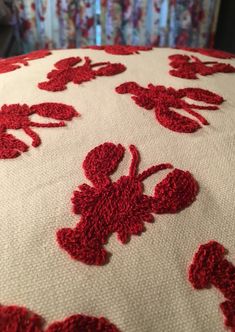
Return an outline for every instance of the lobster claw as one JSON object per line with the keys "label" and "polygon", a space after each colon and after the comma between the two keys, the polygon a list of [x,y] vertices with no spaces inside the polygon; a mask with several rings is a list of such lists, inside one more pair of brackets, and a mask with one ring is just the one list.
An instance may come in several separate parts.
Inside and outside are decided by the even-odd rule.
{"label": "lobster claw", "polygon": [[83,169],[84,167],[86,177],[97,187],[101,186],[102,187],[110,182],[109,176],[115,171],[124,155],[124,151],[125,151],[124,147],[120,144],[116,145],[112,143],[105,143],[100,145],[88,153],[83,163]]}
{"label": "lobster claw", "polygon": [[167,213],[176,213],[190,205],[195,199],[199,189],[198,185],[196,181],[191,174],[187,170],[186,172],[178,169],[175,169],[167,175],[168,176],[155,186],[154,201],[154,212],[158,214]]}
{"label": "lobster claw", "polygon": [[123,64],[119,63],[109,63],[104,66],[103,66],[95,71],[95,74],[98,76],[110,76],[118,74],[123,72],[127,69],[126,68]]}
{"label": "lobster claw", "polygon": [[126,82],[119,85],[119,86],[115,88],[115,91],[120,94],[126,94],[128,93],[137,95],[142,92],[146,91],[146,89],[141,87],[140,85],[135,82],[129,81],[131,82]]}
{"label": "lobster claw", "polygon": [[0,159],[9,159],[18,157],[21,153],[22,152],[26,152],[28,149],[28,145],[27,145],[23,142],[12,135],[10,134],[9,134],[4,133],[0,134]]}
{"label": "lobster claw", "polygon": [[179,91],[184,93],[186,97],[190,98],[191,99],[203,102],[210,104],[221,104],[224,100],[222,97],[210,91],[204,89],[198,88],[183,88],[185,89],[180,89]]}
{"label": "lobster claw", "polygon": [[186,55],[178,54],[174,54],[176,55],[172,55],[168,57],[171,60],[170,65],[174,68],[178,68],[188,63],[189,63],[190,59],[190,57]]}
{"label": "lobster claw", "polygon": [[54,66],[58,69],[60,70],[69,69],[67,68],[72,67],[74,66],[83,60],[79,57],[70,57],[68,58],[67,58],[60,60],[57,62],[56,62]]}
{"label": "lobster claw", "polygon": [[189,272],[189,280],[195,289],[201,289],[206,288],[210,285],[212,277],[215,271],[216,266],[222,261],[225,253],[225,249],[222,245],[215,241],[211,241],[206,244],[200,246],[197,252],[194,257],[193,263],[190,265]]}
{"label": "lobster claw", "polygon": [[45,117],[47,117],[58,120],[68,120],[66,121],[72,120],[73,117],[78,116],[78,114],[75,109],[71,106],[59,103],[42,103],[40,104],[34,105],[30,107],[30,110],[39,115]]}
{"label": "lobster claw", "polygon": [[16,306],[15,305],[9,306],[4,306],[0,305],[0,330],[1,332],[10,331],[20,331],[24,332],[28,331],[35,332],[43,332],[42,328],[43,322],[42,318],[40,316],[29,311],[25,308]]}
{"label": "lobster claw", "polygon": [[228,300],[220,304],[220,307],[224,316],[224,320],[225,326],[230,327],[228,328],[233,328],[232,331],[234,331],[235,325],[235,300],[231,301]]}
{"label": "lobster claw", "polygon": [[47,328],[46,332],[53,332],[82,331],[86,332],[87,331],[100,332],[104,331],[109,332],[119,332],[119,331],[116,326],[107,320],[106,318],[102,317],[97,318],[97,317],[88,316],[81,314],[77,314],[79,315],[73,315],[69,317],[62,321],[57,321],[53,323]]}
{"label": "lobster claw", "polygon": [[0,332],[11,332],[15,331],[22,332],[50,332],[87,331],[99,332],[103,331],[110,332],[119,332],[118,328],[113,324],[103,317],[99,317],[87,316],[83,314],[75,314],[67,318],[60,321],[56,321],[51,324],[45,329],[43,329],[44,322],[43,318],[36,314],[30,311],[23,307],[15,306],[17,305],[6,306],[0,305]]}
{"label": "lobster claw", "polygon": [[177,132],[190,133],[194,132],[201,128],[200,124],[196,121],[192,119],[182,115],[174,111],[169,109],[170,108],[162,103],[157,106],[155,110],[155,114],[156,118],[160,124],[167,128]]}

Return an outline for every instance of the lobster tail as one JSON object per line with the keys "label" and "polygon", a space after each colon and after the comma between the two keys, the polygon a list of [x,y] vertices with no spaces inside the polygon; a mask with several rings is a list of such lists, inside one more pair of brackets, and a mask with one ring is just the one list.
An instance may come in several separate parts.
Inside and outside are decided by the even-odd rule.
{"label": "lobster tail", "polygon": [[63,228],[57,231],[57,241],[60,247],[68,253],[70,257],[78,261],[80,261],[88,265],[102,265],[107,263],[108,257],[108,252],[104,249],[99,241],[89,240],[89,236],[86,235],[86,233],[84,234],[82,229],[83,225],[79,224],[73,229],[71,228]]}

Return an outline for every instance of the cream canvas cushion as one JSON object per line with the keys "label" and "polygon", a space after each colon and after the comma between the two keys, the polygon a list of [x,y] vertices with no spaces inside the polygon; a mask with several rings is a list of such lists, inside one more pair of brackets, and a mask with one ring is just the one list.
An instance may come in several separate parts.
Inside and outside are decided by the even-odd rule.
{"label": "cream canvas cushion", "polygon": [[[41,138],[41,144],[36,147],[32,147],[32,138],[21,129],[6,128],[5,133],[12,135],[30,147],[15,158],[0,159],[0,306],[18,305],[42,316],[46,326],[76,314],[98,317],[103,316],[123,332],[137,332],[174,331],[187,332],[210,331],[217,332],[225,330],[222,313],[219,307],[225,296],[215,287],[202,290],[194,289],[188,279],[188,269],[199,246],[213,240],[223,245],[228,251],[227,259],[235,264],[234,225],[235,201],[235,164],[234,151],[235,129],[235,73],[216,73],[206,76],[198,75],[198,79],[186,79],[170,75],[171,66],[168,57],[175,54],[194,55],[202,61],[217,61],[235,66],[235,59],[220,59],[183,50],[167,49],[156,49],[128,55],[113,55],[102,50],[86,49],[52,51],[50,55],[28,62],[28,67],[20,63],[21,68],[0,74],[0,106],[14,104],[37,105],[43,103],[61,103],[71,106],[79,114],[66,121],[66,126],[52,128],[30,127]],[[73,212],[71,200],[74,191],[84,183],[93,186],[83,168],[83,162],[90,151],[102,144],[108,142],[125,147],[124,157],[111,176],[113,183],[123,176],[128,175],[131,162],[130,145],[134,145],[140,154],[139,174],[151,166],[166,163],[173,165],[174,169],[188,171],[199,186],[199,191],[195,190],[195,198],[180,211],[168,213],[153,213],[155,223],[145,223],[146,231],[138,236],[131,235],[129,243],[122,244],[112,231],[104,247],[112,255],[104,265],[87,264],[79,259],[72,259],[67,251],[62,249],[57,240],[57,231],[64,228],[74,229],[82,216]],[[193,109],[210,123],[191,133],[181,133],[167,128],[155,118],[154,109],[148,111],[136,104],[132,97],[134,93],[120,94],[114,89],[122,84],[130,81],[138,83],[142,87],[147,88],[148,84],[159,85],[176,89],[197,88],[208,90],[222,97],[224,101],[217,105],[218,111]],[[46,77],[56,62],[69,57],[89,57],[93,63],[105,62],[120,63],[127,69],[115,75],[97,76],[92,80],[78,84],[70,82],[63,91],[50,91],[38,88],[38,83],[48,81]],[[154,195],[154,189],[172,170],[166,169],[144,180],[144,194],[150,197]],[[34,114],[30,114],[31,121],[44,123],[61,121]],[[211,106],[199,100],[193,100],[186,97],[188,104]],[[179,108],[176,112],[191,119],[196,118]]]}

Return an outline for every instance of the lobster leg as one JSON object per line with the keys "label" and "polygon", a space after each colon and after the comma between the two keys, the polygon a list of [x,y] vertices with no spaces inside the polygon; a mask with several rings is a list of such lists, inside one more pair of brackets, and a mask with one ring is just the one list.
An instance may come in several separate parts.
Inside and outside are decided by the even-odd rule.
{"label": "lobster leg", "polygon": [[44,123],[30,122],[30,124],[29,125],[33,127],[40,127],[44,128],[48,127],[46,128],[61,127],[66,126],[65,122],[63,121],[56,123]]}
{"label": "lobster leg", "polygon": [[23,128],[24,132],[30,137],[32,138],[32,146],[36,147],[40,145],[41,144],[41,140],[38,134],[33,131],[33,130],[28,127],[24,127],[26,128]]}
{"label": "lobster leg", "polygon": [[209,124],[207,120],[202,116],[195,111],[194,112],[191,108],[187,103],[183,102],[182,104],[182,108],[185,109],[183,110],[197,118],[202,124],[207,125]]}

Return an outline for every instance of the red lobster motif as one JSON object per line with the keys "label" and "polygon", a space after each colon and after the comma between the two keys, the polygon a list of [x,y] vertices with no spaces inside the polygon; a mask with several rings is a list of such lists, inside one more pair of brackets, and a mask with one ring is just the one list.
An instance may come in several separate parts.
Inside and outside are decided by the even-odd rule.
{"label": "red lobster motif", "polygon": [[47,50],[40,50],[38,51],[34,51],[30,53],[17,56],[9,58],[4,59],[0,59],[0,74],[16,70],[22,67],[20,65],[28,66],[28,61],[34,60],[38,59],[43,58],[51,54],[51,52]]}
{"label": "red lobster motif", "polygon": [[219,50],[214,49],[198,48],[182,47],[178,47],[178,49],[179,49],[191,52],[200,53],[200,54],[212,57],[223,59],[230,59],[235,58],[235,54],[234,54],[227,52]]}
{"label": "red lobster motif", "polygon": [[226,250],[222,245],[215,241],[211,241],[206,244],[200,246],[199,249],[195,255],[192,263],[189,269],[189,280],[195,289],[205,289],[212,285],[218,289],[223,294],[226,299],[227,300],[219,305],[224,315],[225,319],[225,326],[230,327],[232,332],[235,332],[235,266],[226,259],[224,257]]}
{"label": "red lobster motif", "polygon": [[235,69],[231,64],[220,63],[216,61],[202,61],[198,58],[194,56],[190,56],[178,54],[169,56],[170,61],[170,66],[174,68],[168,72],[173,76],[189,79],[198,79],[197,74],[204,76],[211,75],[215,73],[234,73]]}
{"label": "red lobster motif", "polygon": [[[158,122],[165,127],[176,132],[189,133],[197,131],[201,126],[198,122],[175,112],[171,109],[182,109],[199,120],[202,124],[207,125],[209,124],[206,119],[192,109],[205,110],[215,110],[219,109],[216,105],[223,103],[223,98],[220,96],[207,90],[196,88],[185,88],[177,90],[173,88],[167,88],[160,85],[154,86],[153,84],[149,84],[147,88],[144,88],[135,82],[126,82],[117,87],[116,88],[116,92],[120,94],[125,94],[129,93],[133,95],[132,98],[138,106],[145,108],[147,110],[155,109],[155,115]],[[192,104],[189,103],[184,100],[185,97],[210,104],[214,104],[208,106]]]}
{"label": "red lobster motif", "polygon": [[119,63],[101,62],[92,64],[90,57],[85,57],[85,63],[80,66],[76,65],[83,60],[79,57],[70,57],[65,59],[64,59],[57,62],[53,65],[57,68],[48,73],[47,77],[49,81],[39,83],[38,86],[41,89],[49,91],[61,91],[67,89],[66,85],[70,82],[72,82],[75,84],[81,84],[96,78],[98,76],[112,76],[120,73],[126,70],[125,66]]}
{"label": "red lobster motif", "polygon": [[50,325],[45,329],[43,329],[43,322],[41,317],[36,314],[30,312],[26,309],[22,307],[14,306],[0,306],[0,331],[3,332],[69,332],[119,332],[115,325],[111,323],[106,319],[102,317],[98,318],[79,314],[71,316],[62,321],[55,322]]}
{"label": "red lobster motif", "polygon": [[150,46],[141,46],[123,45],[111,45],[97,46],[93,46],[84,47],[87,48],[95,50],[103,50],[107,53],[117,55],[126,55],[139,54],[139,51],[148,51],[152,50],[152,47]]}
{"label": "red lobster motif", "polygon": [[124,155],[125,148],[121,145],[116,145],[112,143],[104,143],[89,152],[83,163],[83,167],[87,178],[92,182],[93,187],[83,184],[78,187],[79,190],[75,191],[72,200],[74,213],[82,215],[81,219],[74,229],[68,228],[58,230],[57,235],[57,240],[61,248],[67,251],[71,257],[86,264],[95,265],[102,265],[106,263],[108,259],[108,253],[104,247],[111,233],[116,233],[119,240],[125,245],[131,235],[140,235],[144,230],[144,222],[153,222],[154,220],[152,213],[160,214],[165,213],[176,213],[190,205],[194,201],[198,191],[198,185],[191,174],[182,170],[176,169],[169,173],[165,179],[155,186],[154,196],[148,196],[144,194],[143,182],[145,179],[161,170],[173,168],[172,164],[162,164],[153,166],[139,174],[137,171],[139,160],[139,155],[135,146],[131,145],[130,150],[132,156],[132,160],[129,171],[129,175],[120,177],[114,184],[109,177],[115,171]]}
{"label": "red lobster motif", "polygon": [[42,103],[40,104],[31,106],[31,107],[25,104],[22,105],[18,104],[7,105],[3,105],[0,111],[0,159],[14,158],[19,156],[21,152],[24,152],[28,150],[28,146],[23,142],[12,135],[5,132],[9,129],[14,129],[16,130],[21,129],[28,135],[32,138],[32,146],[36,147],[40,145],[41,141],[40,138],[36,132],[32,130],[32,127],[43,127],[52,128],[66,126],[65,121],[53,123],[40,123],[31,121],[30,117],[33,113],[39,115],[43,117],[47,117],[58,120],[63,120],[70,121],[73,117],[78,116],[78,114],[73,107],[64,104],[58,103]]}

